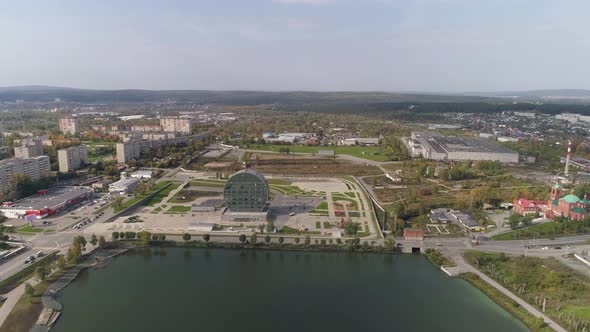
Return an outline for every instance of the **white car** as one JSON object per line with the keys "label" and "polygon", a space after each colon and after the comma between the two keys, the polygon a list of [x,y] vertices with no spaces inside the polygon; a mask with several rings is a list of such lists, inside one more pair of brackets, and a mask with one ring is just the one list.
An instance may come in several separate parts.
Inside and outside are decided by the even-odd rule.
{"label": "white car", "polygon": [[542,247],[541,250],[547,250],[550,248],[546,246],[544,247]]}

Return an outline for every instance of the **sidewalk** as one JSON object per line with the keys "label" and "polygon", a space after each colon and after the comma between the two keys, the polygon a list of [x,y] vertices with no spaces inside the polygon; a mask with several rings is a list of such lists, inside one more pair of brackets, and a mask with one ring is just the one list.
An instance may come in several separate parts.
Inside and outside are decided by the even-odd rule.
{"label": "sidewalk", "polygon": [[457,265],[457,269],[464,272],[471,272],[479,276],[483,280],[519,304],[523,308],[536,317],[542,317],[547,325],[557,332],[567,332],[567,330],[563,328],[543,313],[505,288],[497,282],[489,277],[485,274],[474,267],[468,264],[461,255],[456,255],[458,256],[453,256],[453,259]]}
{"label": "sidewalk", "polygon": [[[12,310],[21,297],[25,294],[25,286],[26,282],[25,282],[8,293],[4,295],[6,298],[6,300],[2,306],[0,306],[0,327],[2,326]],[[37,285],[40,281],[35,278],[32,278],[27,281],[33,286]]]}

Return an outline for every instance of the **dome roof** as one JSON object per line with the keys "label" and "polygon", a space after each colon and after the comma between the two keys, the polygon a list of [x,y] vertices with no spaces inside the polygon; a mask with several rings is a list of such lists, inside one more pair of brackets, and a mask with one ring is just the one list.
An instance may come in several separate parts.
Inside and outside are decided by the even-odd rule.
{"label": "dome roof", "polygon": [[570,194],[566,196],[561,199],[564,200],[569,203],[576,203],[580,201],[580,198],[577,196],[573,194]]}

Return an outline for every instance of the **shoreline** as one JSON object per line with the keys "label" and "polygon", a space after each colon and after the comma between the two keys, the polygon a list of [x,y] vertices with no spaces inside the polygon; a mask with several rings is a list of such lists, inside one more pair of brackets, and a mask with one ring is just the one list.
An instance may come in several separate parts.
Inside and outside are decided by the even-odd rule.
{"label": "shoreline", "polygon": [[[351,248],[346,245],[311,245],[307,247],[303,245],[279,244],[259,244],[255,246],[239,243],[207,242],[195,240],[187,242],[168,241],[146,245],[136,245],[127,241],[111,242],[111,245],[105,248],[97,248],[80,262],[65,272],[49,285],[41,297],[44,308],[61,311],[64,305],[55,299],[61,291],[77,278],[80,272],[96,266],[131,250],[146,248],[172,248],[221,249],[262,250],[312,252],[337,252],[387,254],[403,254],[396,248],[389,250],[383,247]],[[488,297],[504,310],[520,321],[533,332],[553,331],[548,327],[538,329],[532,323],[535,317],[523,309],[519,310],[518,304],[513,308],[508,297],[502,298],[503,295],[476,275],[470,276],[466,273],[455,276],[464,280]],[[51,327],[33,324],[33,331],[37,332],[44,331],[49,331]],[[420,253],[434,266],[440,268],[426,253]],[[110,254],[99,258],[105,252]]]}

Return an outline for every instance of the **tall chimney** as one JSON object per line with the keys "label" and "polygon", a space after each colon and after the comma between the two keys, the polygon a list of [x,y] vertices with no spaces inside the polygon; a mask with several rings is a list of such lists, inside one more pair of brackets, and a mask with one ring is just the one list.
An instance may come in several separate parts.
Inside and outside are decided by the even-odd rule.
{"label": "tall chimney", "polygon": [[571,140],[568,140],[567,154],[566,157],[565,169],[564,173],[566,177],[567,176],[569,175],[569,169],[570,159],[572,152],[572,145]]}

